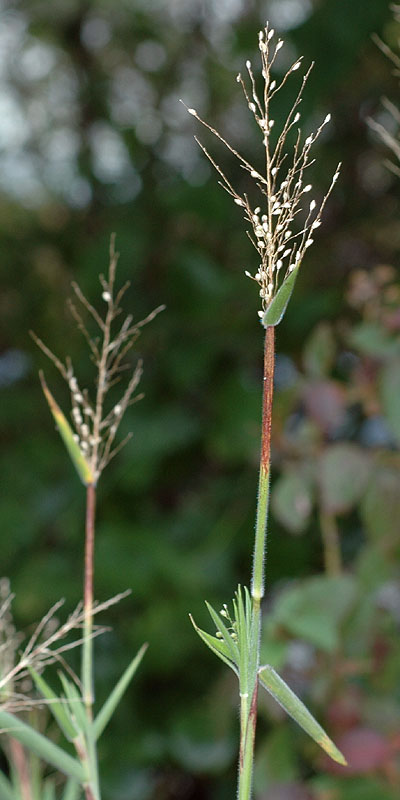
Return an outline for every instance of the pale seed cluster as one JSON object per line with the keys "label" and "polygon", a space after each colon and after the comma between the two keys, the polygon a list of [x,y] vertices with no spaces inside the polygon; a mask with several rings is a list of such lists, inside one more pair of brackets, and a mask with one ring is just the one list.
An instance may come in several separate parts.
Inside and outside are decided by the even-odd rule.
{"label": "pale seed cluster", "polygon": [[245,274],[258,284],[262,308],[258,313],[261,318],[284,278],[300,264],[307,249],[312,245],[314,232],[320,226],[323,209],[330,193],[339,175],[339,164],[325,198],[319,203],[314,199],[308,199],[313,185],[306,180],[306,171],[313,162],[311,158],[311,149],[330,119],[329,113],[318,128],[304,139],[298,124],[301,116],[298,109],[312,65],[304,75],[293,105],[279,134],[274,133],[275,120],[271,117],[270,103],[292,74],[301,67],[302,58],[297,59],[279,80],[271,79],[271,72],[278,53],[285,43],[279,38],[276,42],[274,30],[267,26],[259,34],[259,49],[261,58],[263,85],[263,93],[259,96],[250,60],[246,62],[249,85],[238,74],[237,79],[242,87],[248,107],[261,131],[265,153],[265,171],[258,171],[232,147],[228,141],[198,115],[195,109],[189,107],[188,111],[216,136],[239,160],[242,166],[256,182],[261,197],[257,206],[253,208],[246,194],[239,194],[233,187],[219,166],[200,142],[201,147],[221,177],[221,185],[233,198],[234,202],[244,210],[244,219],[251,224],[252,230],[248,234],[261,260],[255,275],[246,270]]}
{"label": "pale seed cluster", "polygon": [[[229,612],[227,604],[224,604],[220,611],[220,615],[226,619],[228,624],[227,629],[233,641],[237,642],[238,638],[237,633],[237,624],[235,620],[233,620]],[[220,639],[223,639],[223,634],[218,629],[215,636]]]}
{"label": "pale seed cluster", "polygon": [[53,362],[67,382],[71,397],[71,414],[75,440],[82,454],[90,466],[96,483],[101,473],[110,460],[126,443],[131,436],[130,434],[114,448],[114,442],[119,426],[127,408],[143,396],[134,394],[142,374],[142,360],[138,361],[124,390],[117,401],[108,412],[105,407],[109,390],[122,379],[121,373],[130,368],[124,360],[140,334],[141,328],[153,319],[165,306],[160,306],[139,322],[134,323],[132,315],[128,315],[116,330],[114,323],[121,313],[120,303],[129,285],[129,281],[119,290],[115,291],[115,275],[118,258],[112,236],[110,250],[110,261],[107,279],[101,274],[102,300],[106,307],[105,313],[100,315],[75,282],[71,285],[82,307],[90,316],[96,325],[100,334],[94,337],[90,335],[81,313],[77,306],[70,300],[69,306],[79,328],[88,343],[92,359],[97,369],[97,383],[94,399],[90,398],[89,390],[80,387],[70,359],[63,364],[36,335],[32,334],[34,339],[43,351]]}

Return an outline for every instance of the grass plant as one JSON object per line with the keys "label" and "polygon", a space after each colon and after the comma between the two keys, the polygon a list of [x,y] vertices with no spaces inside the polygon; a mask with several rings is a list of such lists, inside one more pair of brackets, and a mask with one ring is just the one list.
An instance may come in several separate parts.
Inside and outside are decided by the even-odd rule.
{"label": "grass plant", "polygon": [[[105,314],[100,314],[75,283],[73,288],[78,304],[70,301],[71,312],[87,343],[97,374],[94,396],[80,385],[70,358],[62,362],[36,334],[32,333],[34,340],[59,371],[68,385],[71,401],[71,424],[51,394],[42,371],[40,377],[43,391],[54,420],[86,492],[83,600],[63,625],[54,621],[62,601],[55,604],[41,621],[23,649],[17,657],[20,640],[13,627],[10,612],[12,597],[7,586],[0,611],[3,639],[2,654],[0,726],[9,736],[10,780],[3,775],[0,779],[0,797],[9,800],[52,800],[57,796],[53,779],[35,780],[39,758],[68,777],[62,795],[63,800],[74,800],[84,794],[86,800],[101,800],[97,752],[97,742],[136,671],[147,647],[143,645],[128,666],[98,713],[94,713],[94,675],[93,640],[105,628],[94,624],[94,616],[130,593],[125,592],[101,604],[94,601],[94,566],[96,492],[98,481],[104,469],[130,438],[130,433],[116,445],[115,440],[126,409],[143,396],[136,392],[142,373],[141,359],[132,369],[127,358],[143,327],[162,310],[162,305],[138,323],[130,314],[120,321],[122,299],[129,284],[117,289],[115,283],[118,256],[112,236],[108,274],[100,276],[101,300],[105,305]],[[75,749],[75,757],[19,716],[38,704],[47,705],[63,736]],[[59,662],[61,691],[55,692],[45,680],[42,673],[47,664]],[[73,674],[64,657],[68,650],[79,645],[83,648],[80,677]],[[30,677],[40,697],[39,701],[24,696],[17,688],[26,677]],[[116,399],[113,387],[121,381],[127,368],[132,371]],[[92,336],[84,313],[97,330]],[[32,754],[27,759],[25,748]]]}
{"label": "grass plant", "polygon": [[258,255],[259,265],[254,274],[246,270],[245,274],[256,284],[261,303],[258,313],[264,330],[264,359],[260,465],[251,586],[250,590],[239,586],[230,612],[226,604],[219,613],[206,604],[216,628],[216,635],[211,635],[194,624],[199,635],[215,654],[231,667],[238,677],[240,700],[240,738],[237,800],[249,800],[252,794],[252,782],[259,685],[267,690],[313,739],[337,762],[345,764],[345,759],[302,702],[271,667],[260,663],[260,645],[262,625],[261,605],[265,590],[265,567],[269,498],[272,411],[275,349],[275,328],[283,318],[305,253],[312,244],[315,230],[320,226],[323,210],[339,174],[340,164],[333,176],[330,187],[321,201],[309,200],[312,185],[308,181],[308,171],[313,162],[311,149],[330,120],[329,113],[316,130],[304,137],[299,126],[302,96],[313,65],[304,74],[288,115],[280,131],[276,133],[272,109],[274,98],[302,65],[302,58],[297,58],[281,78],[274,78],[275,62],[284,43],[268,25],[259,34],[259,47],[263,88],[262,94],[258,89],[251,62],[246,63],[248,82],[239,74],[236,79],[242,88],[246,102],[261,133],[265,156],[265,169],[260,173],[214,128],[201,118],[195,109],[188,108],[189,112],[239,160],[241,166],[255,182],[256,200],[236,190],[204,145],[199,142],[201,148],[218,173],[221,185],[243,211],[246,223],[250,225],[249,237]]}

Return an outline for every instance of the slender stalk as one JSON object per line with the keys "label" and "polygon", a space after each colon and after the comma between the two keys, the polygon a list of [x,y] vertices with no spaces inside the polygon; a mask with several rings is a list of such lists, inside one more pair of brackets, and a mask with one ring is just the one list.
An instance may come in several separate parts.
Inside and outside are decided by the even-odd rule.
{"label": "slender stalk", "polygon": [[84,701],[89,719],[92,719],[93,693],[93,643],[92,639],[93,621],[93,576],[95,525],[96,489],[94,483],[87,486],[86,506],[85,539],[84,582],[84,627],[82,657],[82,684]]}
{"label": "slender stalk", "polygon": [[[94,700],[93,681],[93,588],[94,562],[95,519],[96,505],[96,485],[91,483],[87,485],[85,531],[84,583],[84,624],[82,654],[82,681],[83,697],[89,724],[88,728],[90,732],[93,717],[92,709]],[[92,739],[92,733],[88,733],[85,744],[85,761],[87,762],[90,776],[90,784],[85,786],[85,794],[86,800],[100,800],[100,794],[98,782],[98,772],[96,748]]]}
{"label": "slender stalk", "polygon": [[266,543],[269,497],[270,451],[273,391],[274,361],[275,331],[274,327],[267,327],[265,336],[264,357],[263,392],[262,424],[259,484],[253,562],[253,574],[251,591],[255,609],[259,609],[260,603],[264,593],[264,564]]}
{"label": "slender stalk", "polygon": [[252,680],[253,690],[251,701],[246,695],[241,695],[241,725],[238,800],[250,800],[251,794],[254,757],[254,749],[257,715],[257,697],[259,658],[261,627],[261,602],[264,592],[265,559],[269,496],[270,450],[273,390],[274,362],[274,349],[275,331],[274,327],[267,327],[265,336],[264,357],[262,421],[261,448],[259,482],[253,561],[253,573],[251,591],[253,602],[252,616],[253,646],[256,652],[252,664],[253,675]]}
{"label": "slender stalk", "polygon": [[320,523],[324,552],[324,556],[325,570],[328,575],[339,575],[342,571],[342,564],[339,533],[336,519],[334,515],[326,512],[320,512]]}
{"label": "slender stalk", "polygon": [[27,758],[25,750],[21,743],[15,739],[10,738],[9,745],[10,748],[12,761],[17,775],[21,800],[33,800],[31,786],[31,782]]}

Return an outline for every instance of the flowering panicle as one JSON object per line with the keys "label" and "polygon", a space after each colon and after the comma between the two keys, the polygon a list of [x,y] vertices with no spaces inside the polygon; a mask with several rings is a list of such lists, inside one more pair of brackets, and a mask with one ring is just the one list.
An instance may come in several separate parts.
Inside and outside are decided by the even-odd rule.
{"label": "flowering panicle", "polygon": [[[81,305],[92,318],[100,332],[100,336],[92,337],[78,307],[70,300],[69,306],[79,329],[85,337],[91,353],[91,357],[97,369],[97,385],[94,399],[92,400],[87,389],[81,387],[75,374],[71,360],[67,358],[64,365],[35,334],[31,333],[35,341],[45,354],[51,359],[66,381],[70,390],[72,410],[71,414],[74,433],[73,438],[90,469],[95,484],[108,462],[124,445],[131,437],[131,433],[117,446],[113,448],[115,437],[127,407],[139,399],[144,395],[134,395],[142,374],[142,361],[139,359],[123,392],[118,400],[109,411],[105,411],[105,403],[109,390],[120,381],[121,375],[129,366],[124,360],[140,334],[141,328],[153,319],[165,306],[159,306],[140,322],[134,323],[132,315],[128,315],[117,331],[113,331],[115,319],[121,314],[120,302],[130,284],[128,282],[119,290],[115,291],[115,275],[118,258],[112,237],[111,241],[109,270],[107,278],[101,275],[102,299],[107,306],[104,316],[100,315],[86,297],[76,283],[71,284],[75,294]],[[46,391],[46,386],[42,379]]]}
{"label": "flowering panicle", "polygon": [[[286,83],[289,77],[301,67],[302,58],[297,58],[279,81],[270,77],[278,53],[285,43],[279,38],[276,42],[274,30],[267,25],[259,34],[259,42],[264,90],[261,98],[257,91],[251,61],[246,62],[248,77],[247,83],[239,73],[236,80],[241,84],[247,104],[261,132],[265,151],[265,172],[258,171],[244,158],[239,154],[223,136],[200,117],[194,108],[187,110],[216,136],[239,160],[241,165],[255,181],[261,195],[258,206],[252,207],[247,195],[238,193],[201,142],[198,143],[221,177],[221,185],[232,197],[235,203],[243,209],[245,220],[250,223],[252,231],[248,234],[260,258],[259,266],[254,275],[247,271],[246,275],[258,284],[262,308],[258,313],[261,318],[284,279],[300,264],[307,249],[313,242],[314,231],[320,226],[322,213],[330,193],[339,175],[339,164],[324,199],[319,203],[314,199],[309,199],[312,186],[306,179],[306,171],[313,162],[311,158],[311,149],[330,119],[329,113],[318,128],[304,139],[298,124],[301,116],[299,110],[303,92],[313,65],[305,73],[295,100],[279,135],[273,137],[274,120],[271,116],[270,103]],[[293,130],[295,143],[287,152],[288,136]],[[297,218],[302,212],[301,223],[297,224]]]}

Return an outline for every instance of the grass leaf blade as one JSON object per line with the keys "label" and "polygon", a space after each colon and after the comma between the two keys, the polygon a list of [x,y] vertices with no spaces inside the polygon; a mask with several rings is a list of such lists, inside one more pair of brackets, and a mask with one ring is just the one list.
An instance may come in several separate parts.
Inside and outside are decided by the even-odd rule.
{"label": "grass leaf blade", "polygon": [[263,316],[262,323],[264,327],[275,326],[280,323],[284,315],[291,296],[300,266],[300,261],[296,267],[290,272],[281,285],[270,303]]}
{"label": "grass leaf blade", "polygon": [[77,800],[80,796],[81,790],[80,792],[80,787],[78,783],[72,779],[69,779],[66,784],[62,797],[62,800]]}
{"label": "grass leaf blade", "polygon": [[65,706],[56,695],[41,675],[40,675],[33,669],[28,667],[29,671],[37,689],[48,702],[49,711],[50,710],[67,739],[71,741],[77,737],[77,732],[66,710]]}
{"label": "grass leaf blade", "polygon": [[8,712],[0,709],[0,727],[3,732],[19,741],[31,751],[69,777],[75,778],[77,781],[82,782],[86,780],[86,775],[81,765],[77,760],[51,741],[27,724]]}
{"label": "grass leaf blade", "polygon": [[271,666],[265,665],[259,669],[259,679],[261,684],[274,698],[279,704],[328,755],[335,761],[343,765],[347,763],[344,757],[300,699],[295,694],[285,682],[275,671]]}
{"label": "grass leaf blade", "polygon": [[0,771],[0,800],[15,800],[15,796],[10,782],[6,776]]}
{"label": "grass leaf blade", "polygon": [[89,464],[83,455],[77,442],[75,441],[73,432],[65,416],[47,386],[43,373],[39,373],[42,389],[57,427],[66,447],[72,461],[82,482],[86,486],[95,482],[93,473]]}
{"label": "grass leaf blade", "polygon": [[144,644],[130,663],[124,672],[98,714],[93,724],[95,740],[99,738],[109,721],[115,709],[132,679],[147,649],[148,645]]}
{"label": "grass leaf blade", "polygon": [[204,631],[198,627],[191,615],[189,615],[192,623],[197,633],[206,645],[210,648],[212,652],[231,668],[237,675],[238,673],[236,666],[231,659],[230,653],[224,641],[222,641],[216,637]]}

